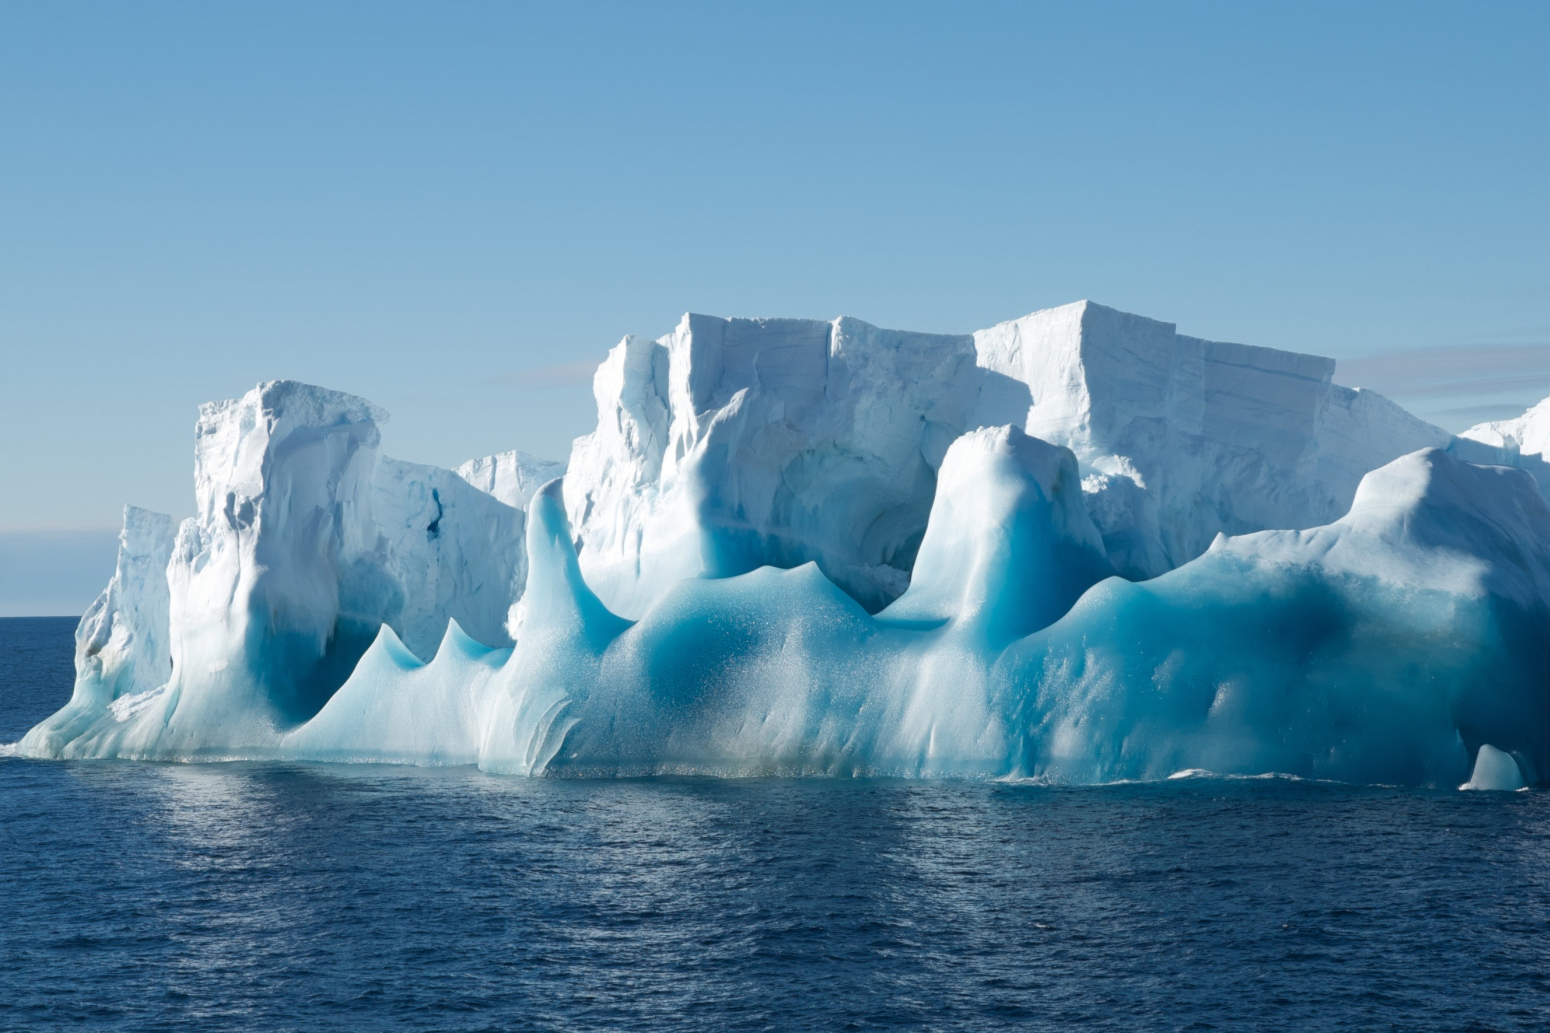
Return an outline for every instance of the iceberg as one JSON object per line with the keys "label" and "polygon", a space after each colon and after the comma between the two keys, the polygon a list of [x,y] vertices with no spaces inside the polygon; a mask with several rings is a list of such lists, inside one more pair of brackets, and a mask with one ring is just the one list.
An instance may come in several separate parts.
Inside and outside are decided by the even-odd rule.
{"label": "iceberg", "polygon": [[[230,725],[226,738],[310,718],[342,683],[383,625],[392,626],[411,649],[434,650],[451,618],[491,646],[510,646],[506,620],[525,582],[524,516],[451,472],[379,455],[381,409],[354,396],[284,381],[260,385],[241,399],[202,406],[195,432],[196,516],[184,521],[169,541],[170,518],[128,510],[115,580],[82,625],[86,640],[78,643],[76,689],[60,720],[46,722],[23,740],[48,753],[80,749],[79,728],[101,726],[85,736],[126,754],[199,756],[212,746],[211,729]],[[120,721],[129,696],[145,720],[165,722],[154,736]],[[92,645],[106,635],[106,653]]]}
{"label": "iceberg", "polygon": [[1482,744],[1479,749],[1470,779],[1460,789],[1491,791],[1514,791],[1526,788],[1520,767],[1511,755],[1489,744]]}
{"label": "iceberg", "polygon": [[76,688],[69,705],[24,736],[17,752],[35,757],[237,758],[473,765],[513,774],[798,773],[1025,778],[1069,783],[1158,778],[1189,770],[1449,786],[1550,780],[1550,505],[1518,438],[1451,437],[1373,393],[1335,385],[1329,359],[1179,336],[1173,326],[1081,302],[959,337],[881,330],[856,320],[726,320],[690,315],[661,340],[626,337],[596,372],[597,426],[561,465],[512,451],[442,471],[380,454],[381,410],[357,397],[283,381],[202,409],[196,432],[196,515],[173,534],[169,518],[127,510],[118,571],[78,632]]}

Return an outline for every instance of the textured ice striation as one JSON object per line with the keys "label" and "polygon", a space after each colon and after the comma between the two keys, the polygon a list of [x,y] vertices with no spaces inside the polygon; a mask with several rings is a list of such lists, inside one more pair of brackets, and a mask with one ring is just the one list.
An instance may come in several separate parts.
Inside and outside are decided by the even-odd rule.
{"label": "textured ice striation", "polygon": [[1329,359],[1183,337],[1168,325],[1081,302],[959,337],[882,330],[857,321],[685,319],[663,339],[625,338],[595,375],[598,424],[562,465],[511,452],[440,471],[379,454],[380,410],[351,396],[281,381],[201,411],[195,459],[199,514],[172,535],[168,518],[128,510],[118,572],[79,630],[75,697],[19,744],[31,756],[290,759],[460,764],[513,773],[899,773],[1100,782],[1196,770],[1503,789],[1550,780],[1550,508],[1529,415],[1506,430],[1454,439],[1375,394],[1334,385]]}

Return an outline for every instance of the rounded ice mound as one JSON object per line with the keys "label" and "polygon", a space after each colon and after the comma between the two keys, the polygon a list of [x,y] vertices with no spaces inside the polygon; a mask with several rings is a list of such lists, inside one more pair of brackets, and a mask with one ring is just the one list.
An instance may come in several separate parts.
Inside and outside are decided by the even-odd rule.
{"label": "rounded ice mound", "polygon": [[1004,644],[1048,625],[1063,615],[1085,590],[1112,573],[1100,534],[1085,508],[1080,475],[1072,451],[1031,437],[1013,425],[975,430],[954,441],[942,463],[931,513],[907,592],[878,615],[883,622],[929,624],[953,620],[979,629],[989,643]]}
{"label": "rounded ice mound", "polygon": [[1012,646],[998,666],[1000,689],[1024,734],[1019,773],[1078,781],[1157,777],[1192,767],[1227,773],[1280,772],[1345,780],[1453,786],[1463,781],[1482,742],[1512,753],[1530,782],[1550,767],[1550,509],[1522,470],[1474,466],[1443,450],[1427,449],[1399,459],[1364,478],[1351,512],[1331,525],[1302,532],[1265,532],[1217,541],[1203,557],[1142,585],[1112,580],[1092,589],[1061,622]]}
{"label": "rounded ice mound", "polygon": [[1481,744],[1470,780],[1459,788],[1466,790],[1513,791],[1526,787],[1520,767],[1512,756],[1489,744]]}
{"label": "rounded ice mound", "polygon": [[1302,531],[1268,531],[1219,542],[1212,549],[1266,562],[1317,563],[1327,571],[1375,578],[1397,586],[1436,589],[1467,596],[1492,596],[1528,607],[1550,606],[1550,512],[1532,476],[1521,469],[1471,464],[1442,449],[1429,448],[1403,456],[1363,477],[1348,513],[1328,526]]}

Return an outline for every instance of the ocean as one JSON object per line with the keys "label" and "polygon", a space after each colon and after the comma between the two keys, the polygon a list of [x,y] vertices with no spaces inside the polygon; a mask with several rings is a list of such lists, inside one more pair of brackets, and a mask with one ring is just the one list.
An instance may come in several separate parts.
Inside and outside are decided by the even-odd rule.
{"label": "ocean", "polygon": [[[1093,787],[872,779],[519,779],[459,769],[307,765],[38,762],[0,756],[0,1030],[209,1030],[1544,1030],[1550,1027],[1550,793],[1472,793],[1212,777]],[[69,697],[73,619],[0,619],[0,742],[10,742]]]}

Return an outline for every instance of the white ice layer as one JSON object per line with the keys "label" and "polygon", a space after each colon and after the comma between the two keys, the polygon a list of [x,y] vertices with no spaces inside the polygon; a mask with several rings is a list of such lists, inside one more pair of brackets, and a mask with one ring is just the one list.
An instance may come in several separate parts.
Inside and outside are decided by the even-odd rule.
{"label": "white ice layer", "polygon": [[565,479],[539,483],[560,467],[512,452],[445,471],[379,455],[380,410],[351,396],[281,381],[201,411],[195,471],[200,513],[170,540],[168,519],[130,509],[115,580],[81,625],[76,696],[19,745],[27,755],[473,763],[506,772],[884,772],[1102,781],[1197,769],[1443,785],[1499,783],[1498,752],[1532,785],[1550,770],[1550,509],[1533,477],[1550,469],[1512,440],[1453,440],[1377,395],[1332,385],[1328,360],[1181,337],[1170,326],[1081,302],[959,338],[883,331],[857,321],[686,319],[662,341],[627,337],[597,372],[598,430],[577,441]]}
{"label": "white ice layer", "polygon": [[1489,744],[1480,746],[1470,780],[1459,788],[1469,790],[1500,791],[1515,791],[1526,787],[1520,767],[1511,755]]}
{"label": "white ice layer", "polygon": [[789,568],[811,560],[851,595],[874,609],[903,593],[931,504],[937,467],[951,442],[976,422],[982,394],[994,377],[975,365],[971,338],[883,331],[857,320],[726,319],[687,314],[675,332],[656,341],[629,336],[611,351],[594,379],[598,429],[574,444],[564,492],[585,575],[609,607],[635,617],[684,577],[740,574],[768,564]]}
{"label": "white ice layer", "polygon": [[546,483],[564,475],[567,464],[544,459],[519,451],[511,451],[468,461],[455,468],[454,472],[470,484],[508,506],[525,512],[533,495]]}
{"label": "white ice layer", "polygon": [[1027,384],[1031,401],[1023,423],[1028,434],[1072,448],[1088,477],[1089,503],[1117,568],[1129,577],[1152,577],[1200,555],[1218,533],[1236,534],[1268,528],[1305,527],[1327,522],[1344,513],[1363,474],[1398,456],[1426,446],[1446,445],[1450,436],[1378,395],[1332,384],[1333,360],[1264,348],[1202,340],[1178,334],[1173,325],[1083,302],[1036,313],[974,334],[979,364]]}

